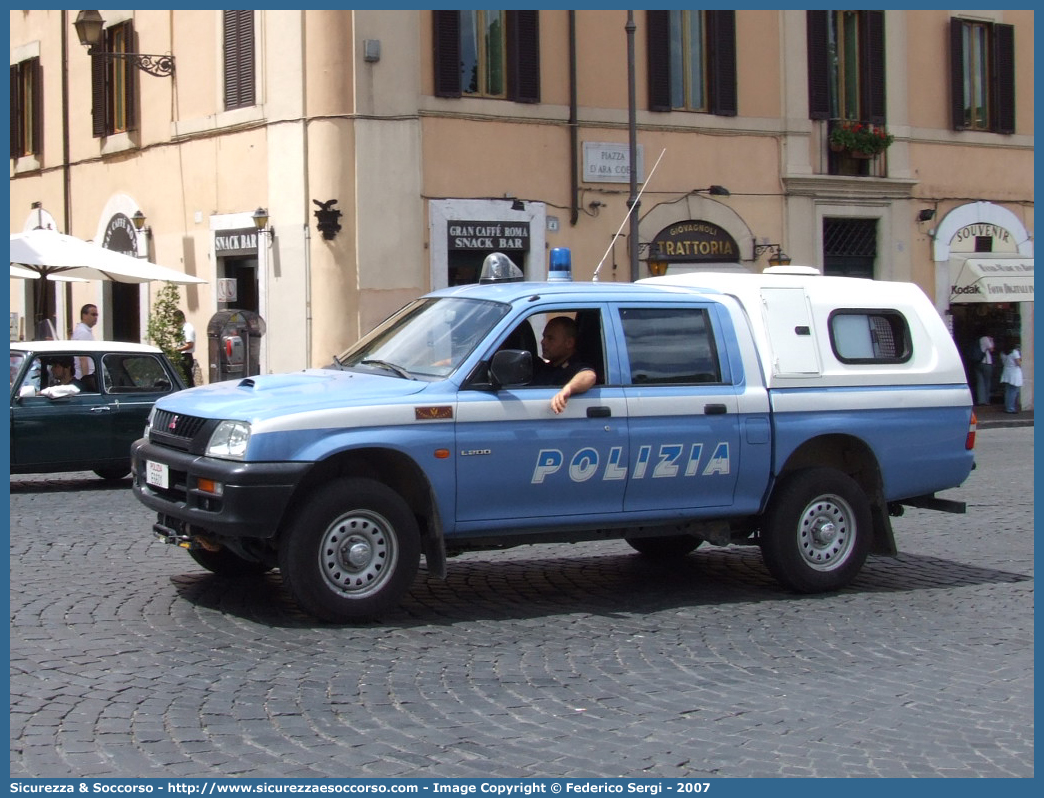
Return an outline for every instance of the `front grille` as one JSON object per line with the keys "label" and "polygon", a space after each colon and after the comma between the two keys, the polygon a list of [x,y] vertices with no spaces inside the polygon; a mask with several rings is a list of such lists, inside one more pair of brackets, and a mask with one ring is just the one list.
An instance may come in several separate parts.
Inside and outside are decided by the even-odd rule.
{"label": "front grille", "polygon": [[202,453],[211,434],[218,421],[161,410],[157,408],[154,412],[150,436],[150,442],[198,454]]}
{"label": "front grille", "polygon": [[191,439],[199,432],[206,420],[202,418],[172,413],[167,411],[157,409],[153,421],[153,429],[161,432],[165,435],[182,438]]}

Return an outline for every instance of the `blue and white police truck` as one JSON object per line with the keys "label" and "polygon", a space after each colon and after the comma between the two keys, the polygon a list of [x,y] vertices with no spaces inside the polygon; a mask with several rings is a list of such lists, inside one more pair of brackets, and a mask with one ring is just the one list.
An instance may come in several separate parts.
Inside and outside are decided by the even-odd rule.
{"label": "blue and white police truck", "polygon": [[[961,360],[945,325],[924,293],[913,284],[823,276],[801,268],[758,274],[692,274],[627,283],[519,282],[517,268],[476,284],[433,291],[395,313],[325,367],[228,381],[179,392],[156,403],[143,438],[132,446],[135,496],[158,514],[153,530],[164,541],[184,547],[198,564],[218,574],[260,574],[277,567],[299,607],[321,619],[340,623],[375,617],[395,607],[414,579],[423,553],[429,574],[444,577],[452,554],[534,543],[620,539],[644,556],[682,557],[702,544],[759,546],[768,569],[785,587],[798,592],[836,591],[851,582],[870,553],[896,553],[890,518],[909,506],[963,513],[963,504],[935,494],[960,485],[974,467],[975,416]],[[530,384],[540,356],[538,341],[547,321],[562,315],[575,320],[576,359],[596,373],[595,386],[571,397],[561,414],[550,407],[557,388]]]}

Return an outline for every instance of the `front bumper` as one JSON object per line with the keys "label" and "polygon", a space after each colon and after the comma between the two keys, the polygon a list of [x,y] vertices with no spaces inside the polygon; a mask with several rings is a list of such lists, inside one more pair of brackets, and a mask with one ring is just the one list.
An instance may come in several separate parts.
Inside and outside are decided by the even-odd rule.
{"label": "front bumper", "polygon": [[[312,467],[311,463],[283,462],[245,463],[211,458],[157,446],[142,438],[131,446],[133,492],[138,500],[164,518],[165,523],[188,527],[193,531],[219,536],[267,539],[276,535],[287,506],[296,487]],[[158,488],[146,482],[146,461],[165,464],[169,470],[169,488]],[[199,488],[199,479],[211,480],[223,486],[219,495]]]}

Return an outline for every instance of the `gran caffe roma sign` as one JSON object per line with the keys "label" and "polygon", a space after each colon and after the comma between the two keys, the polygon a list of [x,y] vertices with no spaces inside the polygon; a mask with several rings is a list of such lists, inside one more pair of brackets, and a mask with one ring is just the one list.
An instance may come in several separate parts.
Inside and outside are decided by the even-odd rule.
{"label": "gran caffe roma sign", "polygon": [[698,220],[689,220],[675,223],[661,230],[650,243],[649,260],[667,262],[738,262],[740,258],[739,250],[734,238],[722,228],[712,223]]}

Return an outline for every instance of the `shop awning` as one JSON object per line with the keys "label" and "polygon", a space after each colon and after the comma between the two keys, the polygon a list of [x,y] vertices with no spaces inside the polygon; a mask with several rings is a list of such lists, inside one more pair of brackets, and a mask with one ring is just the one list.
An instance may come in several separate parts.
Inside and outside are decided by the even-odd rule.
{"label": "shop awning", "polygon": [[950,258],[951,284],[950,303],[1032,302],[1034,298],[1033,270],[1034,258],[969,256]]}

